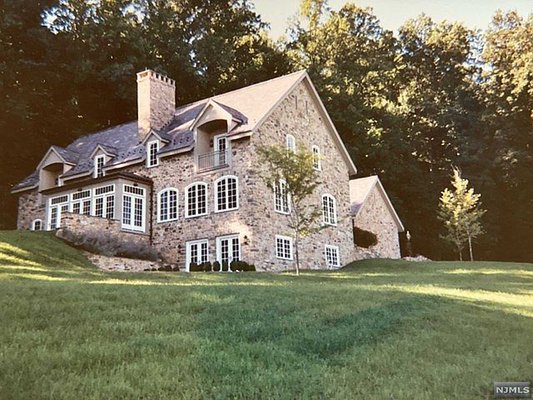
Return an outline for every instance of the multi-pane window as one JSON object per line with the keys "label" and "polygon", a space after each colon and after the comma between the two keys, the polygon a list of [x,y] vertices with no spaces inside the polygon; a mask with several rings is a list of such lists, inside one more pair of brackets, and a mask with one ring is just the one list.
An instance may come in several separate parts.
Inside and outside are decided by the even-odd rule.
{"label": "multi-pane window", "polygon": [[288,150],[294,153],[296,152],[296,142],[294,136],[293,136],[289,134],[286,137],[286,144],[287,150]]}
{"label": "multi-pane window", "polygon": [[225,176],[215,181],[215,211],[218,212],[225,211],[234,210],[238,208],[238,185],[237,178],[233,176]]}
{"label": "multi-pane window", "polygon": [[158,198],[158,221],[161,222],[173,221],[178,219],[178,193],[177,189],[169,188],[160,192]]}
{"label": "multi-pane window", "polygon": [[327,267],[330,268],[339,267],[340,265],[339,252],[339,248],[336,246],[326,245],[325,248],[325,259]]}
{"label": "multi-pane window", "polygon": [[94,171],[94,177],[97,178],[104,176],[104,172],[103,169],[105,162],[105,155],[99,155],[94,158],[94,166],[95,164]]}
{"label": "multi-pane window", "polygon": [[230,265],[232,261],[240,260],[240,243],[238,235],[232,235],[230,236],[218,237],[216,241],[217,247],[217,259],[221,264],[225,264]]}
{"label": "multi-pane window", "polygon": [[48,219],[48,225],[52,231],[53,230],[59,228],[60,225],[61,215],[62,212],[69,212],[69,195],[64,195],[53,198],[51,198],[49,202]]}
{"label": "multi-pane window", "polygon": [[190,264],[193,263],[198,265],[208,261],[209,260],[208,247],[208,240],[199,240],[186,243],[186,270],[189,271],[190,269]]}
{"label": "multi-pane window", "polygon": [[207,214],[207,184],[201,182],[193,184],[186,189],[186,211],[185,213],[186,217],[192,217]]}
{"label": "multi-pane window", "polygon": [[147,156],[146,160],[147,164],[147,167],[151,167],[159,165],[159,160],[157,154],[159,150],[159,142],[157,141],[149,141],[147,145]]}
{"label": "multi-pane window", "polygon": [[82,190],[84,191],[79,191],[72,194],[72,212],[79,214],[90,215],[91,209],[91,190]]}
{"label": "multi-pane window", "polygon": [[336,202],[333,196],[326,194],[322,196],[323,223],[330,225],[336,225],[337,221],[336,208]]}
{"label": "multi-pane window", "polygon": [[321,158],[320,149],[318,146],[314,145],[312,148],[313,160],[313,168],[316,170],[320,171],[321,169]]}
{"label": "multi-pane window", "polygon": [[41,219],[37,219],[32,222],[32,225],[31,229],[35,231],[38,231],[43,230],[42,220]]}
{"label": "multi-pane window", "polygon": [[145,223],[145,189],[138,187],[127,185],[124,186],[122,222],[122,227],[128,229],[140,231],[144,231]]}
{"label": "multi-pane window", "polygon": [[108,185],[94,189],[94,202],[95,207],[94,211],[94,215],[98,217],[103,217],[109,219],[114,219],[114,211],[115,201],[114,197],[115,185]]}
{"label": "multi-pane window", "polygon": [[276,257],[282,259],[289,260],[293,260],[293,253],[292,238],[284,236],[276,236]]}
{"label": "multi-pane window", "polygon": [[282,180],[280,180],[274,189],[275,199],[275,211],[286,214],[288,214],[290,210],[289,203],[289,195],[288,197],[286,182]]}

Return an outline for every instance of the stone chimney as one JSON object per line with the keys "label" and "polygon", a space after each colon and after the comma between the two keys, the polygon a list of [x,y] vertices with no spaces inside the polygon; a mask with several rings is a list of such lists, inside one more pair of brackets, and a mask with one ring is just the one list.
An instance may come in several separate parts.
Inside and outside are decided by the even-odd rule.
{"label": "stone chimney", "polygon": [[141,141],[145,139],[151,129],[160,129],[170,121],[175,111],[175,81],[163,75],[150,70],[146,70],[137,74],[138,114],[138,133]]}

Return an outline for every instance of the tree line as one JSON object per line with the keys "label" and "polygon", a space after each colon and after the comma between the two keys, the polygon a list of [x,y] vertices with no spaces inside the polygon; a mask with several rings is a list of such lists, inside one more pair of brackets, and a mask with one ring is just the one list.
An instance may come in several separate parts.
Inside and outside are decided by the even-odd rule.
{"label": "tree line", "polygon": [[348,2],[338,11],[330,10],[326,0],[304,0],[285,37],[274,42],[267,34],[267,25],[248,0],[41,0],[0,0],[0,128],[2,144],[0,158],[0,225],[4,228],[15,227],[16,199],[8,193],[11,186],[30,173],[51,144],[65,146],[78,136],[136,118],[135,73],[149,67],[175,78],[179,105],[304,68],[307,69],[362,176],[378,173],[411,236],[413,251],[437,259],[454,258],[454,248],[440,239],[445,229],[437,214],[440,194],[448,184],[453,167],[457,167],[482,196],[484,235],[477,238],[477,258],[533,261],[533,112],[533,14],[523,17],[514,12],[497,12],[487,29],[476,32],[457,22],[435,22],[425,14],[405,22],[396,33],[383,28],[372,10]]}

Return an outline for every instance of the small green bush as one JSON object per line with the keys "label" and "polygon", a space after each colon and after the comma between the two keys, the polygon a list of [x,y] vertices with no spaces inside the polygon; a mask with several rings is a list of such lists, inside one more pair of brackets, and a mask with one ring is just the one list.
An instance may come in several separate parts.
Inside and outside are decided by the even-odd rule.
{"label": "small green bush", "polygon": [[230,265],[231,271],[235,272],[239,271],[241,272],[254,271],[256,270],[254,265],[252,264],[248,264],[247,262],[239,260],[233,260]]}
{"label": "small green bush", "polygon": [[214,272],[219,272],[221,270],[221,266],[219,262],[217,261],[216,260],[213,264],[212,269]]}
{"label": "small green bush", "polygon": [[378,243],[377,236],[373,233],[354,226],[354,241],[356,245],[360,247],[367,248],[374,246]]}
{"label": "small green bush", "polygon": [[200,269],[205,272],[211,272],[212,270],[212,263],[208,261],[203,263],[199,266],[203,269]]}
{"label": "small green bush", "polygon": [[222,270],[223,272],[227,272],[229,269],[229,265],[227,261],[224,261],[222,264]]}

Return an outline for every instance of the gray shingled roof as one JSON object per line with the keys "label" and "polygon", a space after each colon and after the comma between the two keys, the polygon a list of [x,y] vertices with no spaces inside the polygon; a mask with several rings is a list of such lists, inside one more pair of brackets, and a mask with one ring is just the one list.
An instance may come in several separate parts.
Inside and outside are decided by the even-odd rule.
{"label": "gray shingled roof", "polygon": [[[289,89],[303,78],[305,72],[301,71],[280,77],[182,106],[176,109],[173,119],[160,131],[155,132],[168,143],[159,150],[161,155],[190,147],[194,144],[194,136],[189,127],[210,100],[214,101],[240,123],[232,130],[232,134],[252,131],[267,113]],[[65,148],[53,146],[56,151],[69,163],[76,165],[62,176],[66,178],[78,175],[88,174],[93,170],[94,164],[91,154],[95,149],[99,145],[110,153],[116,155],[106,165],[106,167],[144,159],[146,155],[145,146],[139,143],[137,121],[132,121],[79,138]],[[11,189],[16,190],[33,187],[38,181],[38,170]]]}

